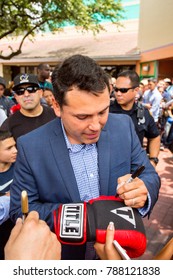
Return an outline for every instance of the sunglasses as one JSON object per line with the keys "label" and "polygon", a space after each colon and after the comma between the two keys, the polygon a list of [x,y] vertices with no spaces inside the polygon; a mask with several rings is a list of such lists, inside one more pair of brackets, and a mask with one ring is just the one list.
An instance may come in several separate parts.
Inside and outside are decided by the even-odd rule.
{"label": "sunglasses", "polygon": [[40,88],[36,86],[28,86],[28,87],[16,89],[14,92],[18,95],[20,96],[23,95],[26,90],[27,90],[27,92],[31,94],[32,93],[34,93]]}
{"label": "sunglasses", "polygon": [[121,91],[119,92],[123,93],[127,93],[130,89],[133,89],[137,87],[135,86],[136,87],[124,88],[120,88],[114,87],[115,92]]}

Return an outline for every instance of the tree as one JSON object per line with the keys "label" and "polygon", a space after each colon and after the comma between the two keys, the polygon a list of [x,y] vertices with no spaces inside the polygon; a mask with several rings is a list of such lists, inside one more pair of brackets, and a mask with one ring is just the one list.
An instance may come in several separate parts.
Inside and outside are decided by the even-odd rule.
{"label": "tree", "polygon": [[121,0],[113,1],[115,0],[44,0],[40,1],[24,0],[0,0],[0,40],[4,38],[20,38],[17,48],[14,50],[10,44],[8,47],[9,51],[8,55],[4,55],[1,46],[0,49],[0,59],[9,59],[21,53],[23,44],[26,38],[33,40],[38,32],[42,32],[49,31],[53,32],[58,31],[62,31],[62,28],[67,24],[72,24],[82,32],[92,30],[95,35],[101,30],[105,30],[102,24],[103,19],[108,20],[119,26],[120,25],[120,20],[123,19],[123,9],[121,4]]}

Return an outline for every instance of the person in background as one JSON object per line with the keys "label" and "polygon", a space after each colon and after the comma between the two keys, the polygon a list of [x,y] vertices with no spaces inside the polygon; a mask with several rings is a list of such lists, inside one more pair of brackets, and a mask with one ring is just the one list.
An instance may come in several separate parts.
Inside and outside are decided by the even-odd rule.
{"label": "person in background", "polygon": [[160,150],[160,133],[154,120],[147,109],[143,107],[141,103],[135,101],[136,95],[139,90],[139,76],[135,71],[131,70],[127,70],[122,72],[118,75],[116,83],[116,87],[114,87],[115,95],[115,99],[114,103],[110,105],[110,112],[118,114],[125,114],[131,117],[135,127],[136,132],[138,136],[142,146],[143,146],[144,138],[148,139],[148,150],[150,161],[155,168],[159,160],[158,157]]}
{"label": "person in background", "polygon": [[57,260],[61,259],[61,245],[57,239],[56,235],[52,232],[50,230],[48,226],[45,221],[39,219],[39,214],[35,211],[31,211],[28,215],[23,223],[21,218],[17,218],[16,224],[12,230],[8,241],[5,247],[5,260]]}
{"label": "person in background", "polygon": [[157,84],[157,88],[161,95],[162,95],[162,96],[164,100],[164,95],[163,97],[165,83],[164,80],[159,80]]}
{"label": "person in background", "polygon": [[37,66],[37,74],[39,85],[39,86],[41,89],[50,88],[52,91],[53,89],[52,82],[48,81],[50,77],[50,72],[51,72],[49,64],[43,63],[42,63]]}
{"label": "person in background", "polygon": [[15,140],[20,136],[25,134],[41,126],[54,119],[56,116],[53,109],[47,106],[43,106],[40,102],[43,93],[39,86],[38,80],[36,75],[31,74],[19,74],[14,78],[14,82],[13,91],[18,104],[20,105],[20,109],[18,110],[8,118],[4,122],[1,127],[4,129],[9,130],[12,134]]}
{"label": "person in background", "polygon": [[140,88],[143,94],[141,95],[143,95],[145,91],[149,89],[148,84],[148,80],[149,79],[145,78],[140,81],[140,82],[143,86]]}
{"label": "person in background", "polygon": [[113,103],[115,99],[115,95],[114,88],[116,83],[116,79],[113,77],[109,75],[108,76],[109,80],[110,92],[110,104],[112,104]]}
{"label": "person in background", "polygon": [[164,81],[164,90],[163,95],[166,102],[170,101],[173,97],[173,87],[172,82],[170,78],[165,78]]}
{"label": "person in background", "polygon": [[43,91],[43,98],[44,98],[46,102],[49,107],[53,107],[53,102],[55,99],[53,92],[54,91],[49,88],[44,88]]}
{"label": "person in background", "polygon": [[2,123],[6,120],[7,116],[5,112],[1,107],[0,110],[0,127]]}
{"label": "person in background", "polygon": [[149,110],[154,119],[154,120],[157,125],[159,118],[160,112],[160,108],[162,97],[162,96],[158,90],[157,87],[157,80],[153,78],[151,78],[148,80],[148,84],[149,90],[145,91],[143,97],[142,105]]}
{"label": "person in background", "polygon": [[14,105],[16,104],[9,98],[4,95],[4,94],[6,87],[6,83],[4,78],[2,77],[0,77],[0,108],[4,110],[7,116],[7,118],[10,114],[10,108]]}
{"label": "person in background", "polygon": [[13,179],[13,177],[14,165],[16,160],[17,154],[16,143],[14,139],[9,131],[4,131],[4,130],[0,128],[0,259],[4,259],[4,247],[7,241],[11,231],[14,225],[10,219],[9,219],[10,197],[10,187],[12,183]]}
{"label": "person in background", "polygon": [[[143,217],[149,214],[157,201],[160,185],[160,179],[150,162],[136,135],[132,121],[129,116],[116,114],[109,114],[110,98],[109,80],[102,68],[90,57],[81,55],[74,55],[64,60],[61,65],[56,66],[52,75],[52,80],[56,102],[56,113],[58,118],[19,138],[17,142],[18,150],[18,155],[15,167],[14,180],[11,189],[11,198],[10,217],[15,222],[17,218],[21,216],[20,194],[23,189],[27,190],[30,211],[34,210],[38,211],[40,218],[46,221],[52,230],[54,229],[53,216],[53,211],[59,208],[60,204],[87,201],[103,196],[119,195],[126,205],[136,208]],[[92,243],[88,243],[80,246],[62,245],[62,259],[97,259]],[[140,165],[144,165],[145,169],[140,176],[127,185],[126,181],[132,172],[137,169]],[[122,185],[117,189],[118,184]]]}

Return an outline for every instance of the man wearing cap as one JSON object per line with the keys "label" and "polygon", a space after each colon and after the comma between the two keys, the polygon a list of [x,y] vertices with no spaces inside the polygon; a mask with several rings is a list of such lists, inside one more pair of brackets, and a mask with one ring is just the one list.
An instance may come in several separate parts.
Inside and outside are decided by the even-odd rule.
{"label": "man wearing cap", "polygon": [[10,114],[10,108],[14,105],[15,105],[13,101],[8,98],[9,97],[4,96],[4,92],[6,88],[6,83],[4,78],[2,77],[0,77],[0,108],[4,110],[6,115],[9,116]]}
{"label": "man wearing cap", "polygon": [[13,88],[14,96],[21,108],[14,114],[9,117],[5,121],[2,125],[2,128],[8,129],[12,134],[15,140],[20,136],[25,134],[54,119],[56,116],[52,108],[46,106],[42,106],[40,102],[42,95],[42,89],[40,89],[38,81],[37,76],[32,74],[18,74],[14,79],[14,84]]}
{"label": "man wearing cap", "polygon": [[165,101],[168,102],[173,98],[173,86],[171,80],[172,79],[166,78],[164,80],[164,91],[162,95]]}

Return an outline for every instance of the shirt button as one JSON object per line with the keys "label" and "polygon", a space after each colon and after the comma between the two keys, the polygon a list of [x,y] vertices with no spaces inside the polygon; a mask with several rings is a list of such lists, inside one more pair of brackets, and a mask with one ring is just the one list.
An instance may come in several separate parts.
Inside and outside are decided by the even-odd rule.
{"label": "shirt button", "polygon": [[91,172],[90,177],[93,178],[94,176],[93,172],[92,174]]}

